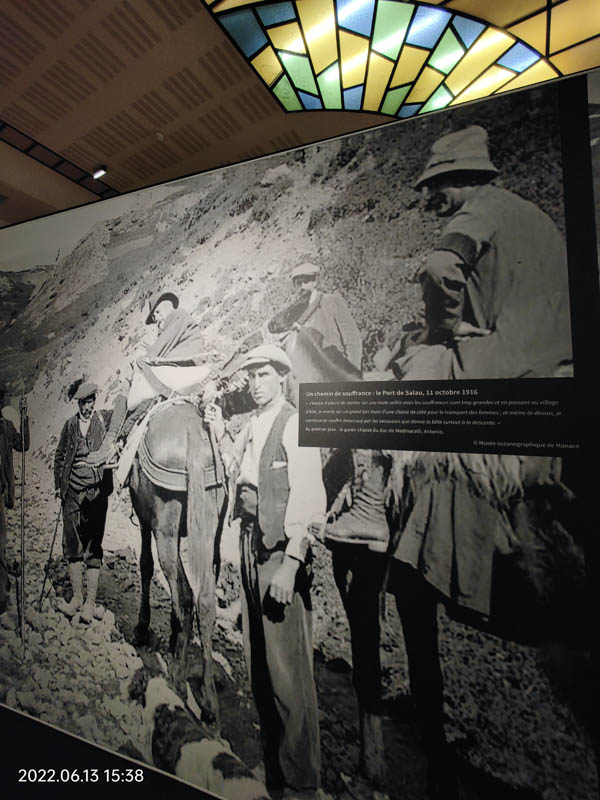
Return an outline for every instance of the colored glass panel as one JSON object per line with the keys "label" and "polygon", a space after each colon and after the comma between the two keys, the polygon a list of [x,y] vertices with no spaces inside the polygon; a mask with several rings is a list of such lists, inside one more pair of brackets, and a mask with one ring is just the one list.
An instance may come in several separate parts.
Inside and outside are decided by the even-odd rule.
{"label": "colored glass panel", "polygon": [[551,57],[550,60],[559,70],[565,74],[594,68],[600,66],[600,39],[596,38],[580,45],[569,49],[561,53]]}
{"label": "colored glass panel", "polygon": [[296,6],[303,29],[308,50],[316,73],[319,73],[338,59],[336,26],[333,0],[297,0]]}
{"label": "colored glass panel", "polygon": [[499,57],[514,44],[513,38],[505,33],[494,29],[488,29],[483,33],[450,74],[446,80],[446,84],[452,93],[457,95],[470,83],[476,78]]}
{"label": "colored glass panel", "polygon": [[540,59],[540,55],[521,43],[518,43],[508,51],[497,63],[501,66],[507,67],[516,71],[521,72]]}
{"label": "colored glass panel", "polygon": [[295,92],[287,76],[284,75],[273,88],[273,92],[285,108],[289,111],[297,111],[302,110],[302,106],[299,101]]}
{"label": "colored glass panel", "polygon": [[369,51],[369,40],[359,36],[340,30],[340,55],[342,75],[342,81],[344,88],[350,87],[364,82]]}
{"label": "colored glass panel", "polygon": [[483,24],[467,18],[456,16],[453,21],[453,25],[466,47],[470,47],[485,28],[486,26]]}
{"label": "colored glass panel", "polygon": [[269,46],[260,53],[251,61],[252,65],[267,85],[270,86],[279,76],[283,71],[281,63],[273,49]]}
{"label": "colored glass panel", "polygon": [[541,53],[546,53],[546,47],[547,17],[546,11],[510,28],[509,32],[514,34],[515,36],[533,47]]}
{"label": "colored glass panel", "polygon": [[344,102],[344,108],[347,110],[360,110],[362,103],[363,86],[357,86],[352,88],[344,90],[343,94]]}
{"label": "colored glass panel", "polygon": [[450,104],[453,105],[478,99],[488,96],[505,84],[514,77],[514,73],[507,69],[500,67],[494,65],[478,78]]}
{"label": "colored glass panel", "polygon": [[306,50],[299,26],[295,21],[291,23],[268,29],[267,32],[275,48],[279,50],[285,50],[297,53],[305,53]]}
{"label": "colored glass panel", "polygon": [[336,63],[324,71],[317,79],[318,84],[325,108],[332,109],[342,109],[342,103],[339,65]]}
{"label": "colored glass panel", "polygon": [[399,88],[393,89],[388,91],[384,102],[381,109],[382,114],[396,115],[397,112],[401,104],[406,97],[411,87],[409,86],[404,86]]}
{"label": "colored glass panel", "polygon": [[407,105],[403,106],[397,116],[401,118],[406,118],[410,117],[414,115],[418,112],[421,107],[421,104],[413,104],[411,105]]}
{"label": "colored glass panel", "polygon": [[394,60],[397,58],[405,37],[415,7],[409,3],[399,3],[388,0],[379,0],[373,35],[373,42],[372,46],[374,50]]}
{"label": "colored glass panel", "polygon": [[276,4],[258,7],[257,12],[262,22],[266,26],[274,25],[296,19],[295,11],[291,2],[281,2]]}
{"label": "colored glass panel", "polygon": [[553,8],[550,18],[550,35],[549,52],[552,53],[589,38],[600,33],[600,2],[596,0],[571,0]]}
{"label": "colored glass panel", "polygon": [[366,36],[370,36],[373,22],[373,17],[375,5],[375,0],[337,0],[336,4],[338,24],[343,27]]}
{"label": "colored glass panel", "polygon": [[428,51],[421,49],[412,47],[405,45],[398,60],[390,86],[394,87],[411,82],[415,79],[429,55]]}
{"label": "colored glass panel", "polygon": [[464,54],[465,51],[454,34],[451,30],[447,30],[436,48],[429,61],[429,65],[447,74],[456,64]]}
{"label": "colored glass panel", "polygon": [[487,21],[494,25],[504,27],[536,11],[546,7],[546,0],[482,0],[451,0],[446,7],[456,11],[463,12]]}
{"label": "colored glass panel", "polygon": [[535,83],[542,82],[558,77],[558,73],[548,64],[544,61],[540,61],[497,90],[497,94],[506,91],[521,88]]}
{"label": "colored glass panel", "polygon": [[453,96],[444,86],[440,86],[429,99],[422,108],[419,113],[422,114],[444,108],[452,101]]}
{"label": "colored glass panel", "polygon": [[267,42],[263,32],[252,12],[248,10],[242,10],[220,17],[220,21],[247,57],[252,56],[263,47]]}
{"label": "colored glass panel", "polygon": [[425,68],[414,85],[412,90],[407,99],[410,103],[421,103],[426,101],[444,79],[444,76],[435,70],[425,66]]}
{"label": "colored glass panel", "polygon": [[219,3],[215,4],[211,10],[215,13],[219,13],[230,10],[250,5],[254,5],[255,0],[222,0]]}
{"label": "colored glass panel", "polygon": [[432,48],[436,43],[443,31],[450,21],[452,15],[445,10],[426,7],[419,7],[408,32],[406,39],[407,43],[424,47]]}
{"label": "colored glass panel", "polygon": [[297,89],[310,92],[316,95],[318,92],[309,60],[307,57],[286,53],[279,53],[280,57],[293,83]]}
{"label": "colored glass panel", "polygon": [[368,68],[363,105],[364,110],[373,111],[378,110],[394,66],[393,62],[371,51]]}
{"label": "colored glass panel", "polygon": [[309,94],[299,91],[298,95],[305,109],[310,110],[321,110],[323,107],[321,100],[319,98]]}

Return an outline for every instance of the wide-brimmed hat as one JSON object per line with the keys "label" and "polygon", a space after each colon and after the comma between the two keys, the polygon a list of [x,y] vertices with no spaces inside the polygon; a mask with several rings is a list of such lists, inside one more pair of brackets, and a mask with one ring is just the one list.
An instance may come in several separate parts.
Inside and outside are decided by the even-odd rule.
{"label": "wide-brimmed hat", "polygon": [[179,304],[179,298],[173,293],[168,291],[158,292],[153,295],[146,301],[147,313],[145,324],[152,324],[154,321],[154,312],[158,305],[164,300],[168,300],[172,302],[174,308],[177,308]]}
{"label": "wide-brimmed hat", "polygon": [[268,344],[257,346],[248,352],[244,361],[241,365],[241,369],[249,369],[266,364],[270,364],[281,374],[285,374],[292,371],[292,365],[290,360],[286,353],[280,348],[274,345]]}
{"label": "wide-brimmed hat", "polygon": [[318,275],[321,267],[311,262],[304,262],[298,266],[293,269],[291,273],[291,279],[293,280],[300,277],[312,277]]}
{"label": "wide-brimmed hat", "polygon": [[488,135],[484,128],[475,125],[446,135],[440,138],[433,144],[430,158],[423,172],[415,184],[415,188],[419,189],[422,185],[434,177],[441,174],[460,171],[475,171],[488,173],[492,176],[498,174],[498,170],[490,160],[488,148]]}

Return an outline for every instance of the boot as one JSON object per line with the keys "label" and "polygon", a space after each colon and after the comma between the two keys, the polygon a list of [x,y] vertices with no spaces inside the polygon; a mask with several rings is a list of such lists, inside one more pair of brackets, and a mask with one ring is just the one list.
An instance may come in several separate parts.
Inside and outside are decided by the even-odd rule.
{"label": "boot", "polygon": [[87,572],[87,582],[86,599],[80,614],[80,621],[88,624],[92,622],[92,619],[102,619],[104,612],[104,607],[95,604],[98,586],[100,570],[99,568],[92,568],[88,567]]}
{"label": "boot", "polygon": [[367,711],[361,708],[359,712],[360,716],[360,750],[359,771],[377,788],[384,788],[386,781],[386,764],[384,746],[382,722],[381,716]]}
{"label": "boot", "polygon": [[111,461],[115,457],[117,450],[117,441],[125,420],[127,409],[127,400],[126,396],[121,394],[116,399],[113,409],[110,424],[101,445],[99,449],[88,454],[85,461],[91,466],[96,466],[103,465]]}
{"label": "boot", "polygon": [[70,562],[68,566],[69,575],[73,593],[71,601],[68,603],[62,598],[57,601],[57,609],[70,618],[74,616],[80,608],[83,602],[82,584],[83,572],[83,564],[80,560],[76,562]]}

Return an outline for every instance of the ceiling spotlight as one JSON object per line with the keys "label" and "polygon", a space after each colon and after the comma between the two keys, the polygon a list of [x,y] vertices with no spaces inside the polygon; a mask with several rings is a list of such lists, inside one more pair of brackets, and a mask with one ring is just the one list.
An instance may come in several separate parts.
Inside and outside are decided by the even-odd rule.
{"label": "ceiling spotlight", "polygon": [[107,170],[105,166],[100,166],[95,169],[93,173],[93,177],[94,179],[98,179],[105,175]]}

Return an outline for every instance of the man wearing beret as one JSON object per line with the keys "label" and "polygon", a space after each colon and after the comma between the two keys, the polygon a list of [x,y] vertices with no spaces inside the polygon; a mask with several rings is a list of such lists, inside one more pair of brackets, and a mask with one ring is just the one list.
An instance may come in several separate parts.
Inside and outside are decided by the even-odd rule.
{"label": "man wearing beret", "polygon": [[[241,520],[241,563],[243,623],[246,655],[254,697],[260,722],[267,785],[275,798],[320,798],[320,751],[317,700],[314,680],[310,588],[310,525],[323,523],[326,504],[319,449],[298,447],[298,413],[284,398],[283,384],[292,364],[283,350],[273,345],[262,345],[250,351],[242,365],[249,373],[250,392],[258,408],[234,442],[231,452],[224,455],[236,486],[235,517]],[[214,424],[217,437],[221,439],[223,432],[222,417],[212,404],[206,411],[206,419]]]}
{"label": "man wearing beret", "polygon": [[2,410],[4,406],[7,392],[6,387],[0,383],[0,614],[4,614],[7,608],[10,584],[9,580],[6,554],[7,538],[7,526],[5,509],[13,509],[15,497],[13,462],[13,449],[20,452],[27,451],[30,443],[29,424],[24,399],[20,403],[20,411],[23,422],[23,435],[17,431],[13,422],[3,416]]}
{"label": "man wearing beret", "polygon": [[[69,387],[68,398],[78,402],[78,412],[67,420],[62,429],[54,460],[55,495],[62,500],[63,532],[63,553],[67,561],[72,590],[72,598],[69,602],[59,599],[57,606],[62,613],[71,618],[78,614],[81,621],[89,623],[95,618],[102,618],[103,608],[95,604],[103,552],[102,547],[108,504],[108,497],[112,491],[112,472],[90,464],[86,457],[101,447],[110,423],[111,410],[95,411],[98,386],[86,380],[78,380]],[[83,580],[84,564],[86,568],[86,598],[83,602]]]}

